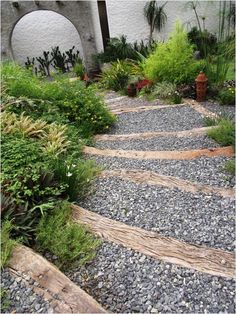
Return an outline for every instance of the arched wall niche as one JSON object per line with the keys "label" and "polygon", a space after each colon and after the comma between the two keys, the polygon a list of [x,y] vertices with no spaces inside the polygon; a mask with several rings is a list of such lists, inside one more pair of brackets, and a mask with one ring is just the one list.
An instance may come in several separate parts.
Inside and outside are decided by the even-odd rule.
{"label": "arched wall niche", "polygon": [[35,11],[44,10],[53,11],[63,16],[73,24],[79,34],[83,51],[84,59],[88,73],[91,74],[97,70],[93,60],[93,55],[97,53],[95,41],[95,36],[90,1],[53,1],[18,1],[18,7],[13,6],[12,1],[1,1],[1,23],[2,27],[1,36],[1,50],[2,60],[9,59],[13,59],[13,56],[11,42],[12,33],[16,25],[25,15]]}
{"label": "arched wall niche", "polygon": [[33,58],[34,57],[42,56],[43,51],[47,51],[56,46],[59,46],[60,51],[65,51],[75,46],[74,51],[79,50],[81,59],[83,56],[83,49],[79,33],[73,24],[66,18],[62,15],[50,10],[37,10],[26,14],[17,22],[12,32],[11,39],[11,46],[13,59],[24,66],[27,57]]}

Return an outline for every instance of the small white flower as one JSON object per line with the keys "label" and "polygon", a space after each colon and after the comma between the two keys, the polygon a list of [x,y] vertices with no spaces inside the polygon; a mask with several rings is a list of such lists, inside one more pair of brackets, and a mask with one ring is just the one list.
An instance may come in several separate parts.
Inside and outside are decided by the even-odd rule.
{"label": "small white flower", "polygon": [[72,167],[75,168],[76,166],[76,164],[72,164]]}
{"label": "small white flower", "polygon": [[72,176],[72,173],[68,172],[67,175],[68,177]]}

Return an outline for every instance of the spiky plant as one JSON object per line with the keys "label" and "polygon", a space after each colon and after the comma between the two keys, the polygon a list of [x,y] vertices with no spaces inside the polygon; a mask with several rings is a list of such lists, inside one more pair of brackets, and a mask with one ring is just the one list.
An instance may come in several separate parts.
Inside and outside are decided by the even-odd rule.
{"label": "spiky plant", "polygon": [[29,116],[25,116],[24,112],[21,114],[19,118],[17,117],[15,113],[5,112],[4,111],[1,115],[2,123],[2,128],[3,132],[7,134],[12,133],[18,132],[24,134],[22,135],[32,137],[36,137],[40,138],[43,137],[45,133],[44,129],[47,123],[45,121],[39,120],[39,119],[35,121],[30,118]]}
{"label": "spiky plant", "polygon": [[164,8],[167,3],[166,1],[162,6],[158,6],[156,0],[148,2],[147,2],[144,8],[144,15],[146,18],[150,27],[149,42],[150,46],[153,40],[153,33],[155,29],[156,29],[159,33],[166,23],[167,19],[167,16],[164,10]]}
{"label": "spiky plant", "polygon": [[47,126],[47,133],[44,137],[45,143],[43,148],[45,152],[57,156],[66,150],[70,143],[70,140],[69,142],[65,133],[67,128],[66,125],[59,125],[55,123],[53,123]]}

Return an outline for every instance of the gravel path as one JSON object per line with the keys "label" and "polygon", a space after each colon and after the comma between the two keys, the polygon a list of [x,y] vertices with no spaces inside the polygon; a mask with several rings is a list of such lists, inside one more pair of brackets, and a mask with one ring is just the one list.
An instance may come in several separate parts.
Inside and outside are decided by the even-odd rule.
{"label": "gravel path", "polygon": [[165,108],[136,113],[126,113],[119,115],[118,121],[112,129],[111,128],[110,134],[123,134],[138,133],[156,131],[177,131],[188,130],[194,128],[203,127],[203,120],[201,114],[197,113],[195,110],[188,106],[172,107],[170,106],[169,108]]}
{"label": "gravel path", "polygon": [[199,193],[195,194],[181,191],[177,189],[171,189],[158,186],[150,186],[146,184],[139,184],[113,177],[114,178],[101,178],[96,180],[94,187],[95,192],[79,205],[85,208],[98,213],[104,216],[130,225],[157,232],[163,235],[173,237],[194,244],[200,244],[232,251],[234,248],[234,222],[235,213],[234,209],[235,201],[212,194],[207,195]]}
{"label": "gravel path", "polygon": [[142,160],[112,157],[88,156],[88,158],[93,159],[103,168],[112,170],[117,169],[136,169],[152,171],[163,175],[174,176],[178,177],[182,179],[189,180],[193,182],[198,182],[203,184],[221,187],[233,187],[235,184],[235,178],[230,175],[223,170],[225,162],[231,159],[231,158],[221,156],[209,158],[210,157],[202,157],[191,160]]}
{"label": "gravel path", "polygon": [[84,267],[79,268],[67,273],[72,280],[77,283],[99,302],[109,311],[115,313],[231,313],[235,313],[234,295],[235,293],[235,285],[234,281],[219,277],[204,274],[193,270],[187,269],[171,264],[158,261],[129,249],[108,242],[104,242],[99,249],[96,257],[93,262]]}
{"label": "gravel path", "polygon": [[211,111],[220,115],[227,116],[235,120],[235,106],[228,106],[224,105],[224,106],[219,104],[219,103],[208,102],[205,102],[201,103],[202,106]]}
{"label": "gravel path", "polygon": [[[9,269],[4,269],[1,274],[1,291],[6,290],[6,294],[4,298],[2,298],[1,303],[1,313],[13,313],[14,310],[17,313],[52,313],[54,312],[49,303],[45,300],[39,295],[33,292],[33,290],[25,284],[23,280],[19,277],[15,277],[7,270]],[[32,284],[37,285],[37,283],[33,281],[30,277],[25,277],[25,280]]]}
{"label": "gravel path", "polygon": [[131,139],[124,141],[99,141],[96,143],[96,147],[101,148],[117,149],[126,150],[134,150],[153,151],[157,150],[159,151],[168,150],[173,151],[178,150],[182,150],[201,149],[205,148],[220,147],[214,140],[210,138],[206,135],[200,135],[202,136],[184,137],[180,138],[176,136],[162,136],[146,139]]}

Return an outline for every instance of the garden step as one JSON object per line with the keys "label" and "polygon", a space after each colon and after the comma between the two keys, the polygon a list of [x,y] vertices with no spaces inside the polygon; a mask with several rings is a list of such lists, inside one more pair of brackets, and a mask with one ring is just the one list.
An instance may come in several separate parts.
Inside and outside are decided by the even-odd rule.
{"label": "garden step", "polygon": [[90,296],[75,284],[52,264],[50,263],[44,258],[27,247],[20,245],[13,249],[13,255],[9,264],[9,268],[12,273],[23,278],[26,276],[33,279],[38,284],[32,286],[35,292],[41,295],[51,303],[56,313],[105,313],[106,311]]}
{"label": "garden step", "polygon": [[234,150],[231,146],[223,147],[211,148],[203,149],[176,151],[146,151],[124,150],[100,149],[93,147],[86,146],[82,149],[85,154],[112,157],[129,158],[147,160],[153,160],[157,159],[159,160],[163,159],[174,160],[189,160],[203,156],[210,157],[219,156],[223,156],[230,157],[234,156]]}
{"label": "garden step", "polygon": [[179,131],[167,132],[169,131],[157,132],[145,132],[141,133],[121,134],[117,135],[111,134],[99,134],[93,137],[97,141],[124,141],[130,139],[145,139],[163,136],[174,136],[179,138],[191,136],[205,135],[208,131],[213,129],[217,127],[215,126],[209,126],[211,127],[194,128],[190,130]]}
{"label": "garden step", "polygon": [[[213,192],[209,188],[209,193],[193,191],[195,192],[186,191],[188,188],[183,187],[167,186],[167,181],[163,182],[161,186],[155,181],[153,185],[148,182],[141,182],[113,176],[98,177],[92,187],[92,193],[85,199],[79,203],[83,207],[109,218],[137,227],[150,231],[158,232],[161,235],[171,237],[193,244],[204,245],[229,251],[233,251],[235,247],[234,228],[234,214],[235,200],[226,195],[222,196]],[[190,188],[197,188],[193,184]],[[172,185],[177,185],[177,181]],[[156,181],[157,177],[153,177]]]}
{"label": "garden step", "polygon": [[143,138],[135,139],[129,138],[124,141],[100,141],[96,142],[95,147],[101,149],[108,149],[138,151],[167,151],[184,150],[182,151],[188,150],[210,148],[215,148],[220,146],[218,143],[206,135],[199,135],[195,134],[195,136],[189,136],[179,137],[175,135],[171,136],[161,136],[142,139]]}
{"label": "garden step", "polygon": [[141,229],[142,228],[132,227],[127,225],[104,217],[100,215],[84,209],[76,205],[71,205],[73,209],[73,217],[76,222],[86,224],[94,233],[107,240],[122,245],[159,260],[176,264],[210,274],[230,278],[235,278],[235,257],[234,253],[227,252],[222,250],[214,249],[203,246],[193,245],[180,241],[170,237],[164,237],[159,234]]}
{"label": "garden step", "polygon": [[224,169],[226,162],[233,160],[232,158],[223,156],[209,157],[201,157],[189,160],[170,160],[166,159],[158,160],[147,160],[112,157],[93,155],[86,155],[91,159],[92,159],[99,165],[107,170],[128,169],[134,169],[151,171],[161,175],[176,177],[181,179],[190,181],[194,183],[201,183],[201,184],[219,187],[233,187],[235,184],[235,177],[227,173]]}
{"label": "garden step", "polygon": [[74,282],[78,284],[91,295],[111,313],[221,313],[234,313],[234,293],[235,287],[233,279],[203,273],[187,268],[161,261],[120,245],[108,241],[104,241],[98,250],[97,255],[93,261],[85,266],[79,266],[66,272],[66,273]]}
{"label": "garden step", "polygon": [[117,177],[122,179],[144,184],[161,186],[170,188],[175,188],[179,189],[183,191],[194,193],[212,194],[217,194],[223,197],[228,197],[235,200],[235,189],[231,188],[220,188],[201,184],[180,179],[176,177],[160,175],[156,173],[151,171],[139,170],[131,169],[133,170],[121,169],[116,170],[106,170],[102,171],[100,177],[105,178],[113,177]]}
{"label": "garden step", "polygon": [[195,110],[193,106],[185,105],[175,105],[171,106],[161,106],[151,107],[154,109],[150,111],[150,107],[142,107],[141,112],[134,112],[137,108],[126,109],[132,111],[128,112],[123,112],[119,116],[118,120],[110,130],[109,134],[119,135],[136,133],[157,132],[172,132],[190,130],[195,128],[199,128],[204,127],[204,116]]}
{"label": "garden step", "polygon": [[[125,107],[126,106],[118,107],[109,107],[110,111],[114,114],[116,115],[120,115],[126,113],[136,113],[148,111],[157,110],[161,109],[170,108],[170,105],[143,105],[145,106],[141,106]],[[182,106],[186,106],[186,104],[179,104],[177,105],[171,105],[172,108],[177,108]]]}

